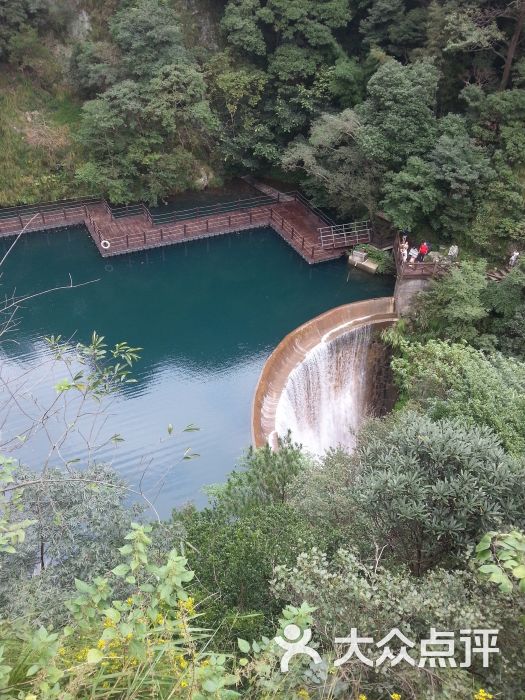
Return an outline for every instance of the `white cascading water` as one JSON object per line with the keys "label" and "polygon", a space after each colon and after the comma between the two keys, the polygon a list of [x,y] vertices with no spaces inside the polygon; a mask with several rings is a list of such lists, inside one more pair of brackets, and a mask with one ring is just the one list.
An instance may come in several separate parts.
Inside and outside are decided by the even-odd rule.
{"label": "white cascading water", "polygon": [[290,429],[294,441],[302,444],[305,449],[314,454],[321,455],[329,448],[341,445],[351,450],[355,447],[355,437],[365,415],[368,352],[371,334],[369,324],[341,335],[333,340],[321,342],[310,351],[302,362],[291,372],[279,401],[276,413],[276,431],[279,436],[284,436]]}

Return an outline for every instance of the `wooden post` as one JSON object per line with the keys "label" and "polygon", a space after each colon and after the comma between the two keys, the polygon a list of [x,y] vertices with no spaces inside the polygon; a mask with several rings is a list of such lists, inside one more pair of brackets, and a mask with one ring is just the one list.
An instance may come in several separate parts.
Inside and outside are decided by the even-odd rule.
{"label": "wooden post", "polygon": [[313,245],[311,248],[311,255],[312,259],[314,259],[315,251],[315,249]]}
{"label": "wooden post", "polygon": [[274,209],[270,208],[270,219],[273,220],[273,210]]}
{"label": "wooden post", "polygon": [[129,250],[129,236],[130,235],[126,234],[126,245]]}
{"label": "wooden post", "polygon": [[41,213],[42,221],[45,224],[46,223],[45,219],[44,214],[43,212],[39,212]]}
{"label": "wooden post", "polygon": [[231,227],[231,215],[229,215],[228,220],[228,226]]}
{"label": "wooden post", "polygon": [[187,225],[185,223],[184,225],[184,236],[186,236],[187,229]]}
{"label": "wooden post", "polygon": [[209,219],[206,219],[206,232],[209,232]]}
{"label": "wooden post", "polygon": [[293,240],[295,232],[295,227],[292,226],[292,232],[291,237],[292,235],[292,240]]}
{"label": "wooden post", "polygon": [[163,240],[163,230],[161,227],[160,232],[160,239],[162,243]]}
{"label": "wooden post", "polygon": [[303,235],[302,240],[302,249],[304,249],[304,242],[305,240]]}
{"label": "wooden post", "polygon": [[18,216],[19,222],[21,227],[23,228],[23,221],[21,216],[19,212],[18,214]]}
{"label": "wooden post", "polygon": [[284,229],[284,219],[285,218],[281,217],[281,225]]}
{"label": "wooden post", "polygon": [[67,220],[67,216],[65,206],[62,210],[63,212],[64,219]]}
{"label": "wooden post", "polygon": [[252,213],[250,210],[249,215],[249,221],[251,225],[252,223]]}

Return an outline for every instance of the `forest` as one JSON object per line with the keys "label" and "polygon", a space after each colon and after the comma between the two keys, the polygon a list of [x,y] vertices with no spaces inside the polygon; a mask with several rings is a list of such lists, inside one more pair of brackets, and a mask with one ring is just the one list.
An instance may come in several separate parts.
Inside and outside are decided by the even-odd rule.
{"label": "forest", "polygon": [[0,205],[44,201],[86,193],[103,194],[116,204],[142,200],[152,204],[183,190],[218,184],[236,174],[257,173],[298,183],[317,202],[349,220],[382,211],[400,228],[421,228],[443,240],[458,240],[490,255],[523,238],[523,122],[525,114],[525,67],[522,37],[525,9],[520,1],[293,0],[170,0],[128,0],[105,2],[94,0],[1,0],[0,9],[1,112],[0,129],[4,143],[0,181]]}
{"label": "forest", "polygon": [[[0,0],[0,202],[2,206],[102,193],[115,204],[142,201],[154,205],[188,189],[217,186],[235,176],[250,173],[300,187],[314,202],[344,220],[383,213],[396,227],[443,244],[460,244],[460,262],[417,297],[410,314],[385,332],[398,399],[391,414],[365,422],[352,455],[337,447],[315,460],[288,436],[281,439],[279,450],[249,448],[223,484],[209,486],[207,508],[180,507],[162,521],[142,499],[130,505],[130,488],[110,466],[95,462],[35,473],[8,456],[0,457],[0,697],[16,700],[130,699],[219,700],[525,700],[525,266],[519,263],[499,282],[487,278],[487,261],[501,261],[525,242],[525,107],[524,0]],[[109,348],[97,334],[85,344],[45,338],[54,357],[78,369],[56,387],[52,406],[97,404],[102,415],[119,386],[131,380],[141,351],[122,342]],[[321,660],[299,655],[281,672],[282,650],[273,639],[292,625],[314,633],[310,645]],[[477,630],[497,630],[497,649],[486,662],[475,640],[468,664],[458,639]],[[456,631],[457,654],[417,664],[415,654],[430,637],[443,652],[447,632]],[[0,342],[10,330],[16,302],[8,297],[0,305]],[[357,630],[368,665],[355,653],[339,664],[350,643],[335,643]],[[365,640],[382,640],[394,628],[404,633],[374,650]],[[7,413],[16,395],[3,398]]]}

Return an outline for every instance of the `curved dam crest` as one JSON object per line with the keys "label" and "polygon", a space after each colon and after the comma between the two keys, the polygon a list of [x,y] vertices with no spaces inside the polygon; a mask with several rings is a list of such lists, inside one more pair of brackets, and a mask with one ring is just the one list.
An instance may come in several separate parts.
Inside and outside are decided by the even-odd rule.
{"label": "curved dam crest", "polygon": [[378,415],[390,409],[392,402],[384,389],[387,385],[388,351],[379,339],[379,332],[398,319],[393,297],[384,297],[344,305],[331,310],[307,322],[287,335],[270,355],[262,371],[255,393],[252,411],[252,439],[256,447],[269,443],[273,448],[277,447],[277,436],[285,434],[290,428],[294,440],[303,444],[308,451],[317,454],[340,444],[352,450],[355,443],[355,434],[366,415]]}

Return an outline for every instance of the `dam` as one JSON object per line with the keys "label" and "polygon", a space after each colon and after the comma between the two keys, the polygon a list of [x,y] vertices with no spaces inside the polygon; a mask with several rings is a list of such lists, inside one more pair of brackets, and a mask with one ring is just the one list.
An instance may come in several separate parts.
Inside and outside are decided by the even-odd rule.
{"label": "dam", "polygon": [[279,438],[291,431],[293,440],[300,443],[308,452],[319,455],[329,448],[340,445],[350,450],[354,447],[356,435],[363,421],[368,417],[382,415],[392,408],[394,393],[389,372],[389,350],[380,340],[381,331],[394,323],[397,318],[394,297],[383,297],[344,305],[331,310],[307,322],[287,335],[269,357],[262,371],[255,394],[252,410],[252,437],[255,447],[268,443],[276,449]]}

